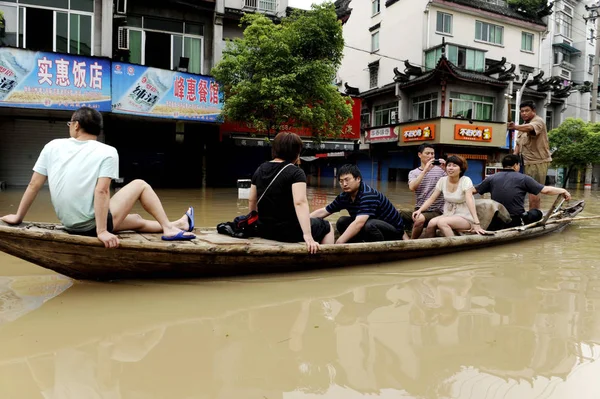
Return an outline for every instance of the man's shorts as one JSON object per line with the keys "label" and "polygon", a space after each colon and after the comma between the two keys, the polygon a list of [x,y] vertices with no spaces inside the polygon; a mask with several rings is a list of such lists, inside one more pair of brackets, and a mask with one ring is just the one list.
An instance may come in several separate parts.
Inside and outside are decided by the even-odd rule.
{"label": "man's shorts", "polygon": [[[401,210],[400,213],[404,223],[405,230],[409,230],[412,229],[414,223],[412,219],[412,212],[404,210]],[[443,215],[442,212],[438,211],[427,211],[421,213],[425,218],[424,228],[428,225],[429,221],[435,217]]]}
{"label": "man's shorts", "polygon": [[524,170],[525,174],[531,177],[539,183],[545,185],[547,173],[549,168],[550,162],[544,162],[544,163],[525,165]]}
{"label": "man's shorts", "polygon": [[[79,232],[73,232],[69,231],[70,234],[72,234],[91,237],[97,237],[96,226],[91,229],[87,231]],[[110,233],[114,233],[113,218],[111,213],[109,209],[107,216],[107,231]]]}

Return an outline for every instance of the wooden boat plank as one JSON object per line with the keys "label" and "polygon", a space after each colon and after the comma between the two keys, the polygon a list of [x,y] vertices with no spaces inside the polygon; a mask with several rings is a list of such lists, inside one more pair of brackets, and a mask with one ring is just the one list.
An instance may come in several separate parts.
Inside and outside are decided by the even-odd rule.
{"label": "wooden boat plank", "polygon": [[119,248],[107,250],[97,238],[72,235],[56,229],[56,225],[41,226],[37,224],[10,227],[0,221],[0,250],[73,278],[106,280],[136,278],[196,278],[218,276],[290,271],[369,264],[431,256],[507,243],[536,237],[564,229],[570,221],[558,222],[538,227],[533,227],[523,231],[513,230],[504,231],[492,236],[474,235],[402,241],[332,245],[323,245],[316,255],[307,254],[305,243],[282,243],[258,238],[238,239],[218,234],[214,229],[199,228],[194,231],[198,238],[188,242],[167,242],[160,239],[161,234],[141,234],[129,233],[122,234]]}

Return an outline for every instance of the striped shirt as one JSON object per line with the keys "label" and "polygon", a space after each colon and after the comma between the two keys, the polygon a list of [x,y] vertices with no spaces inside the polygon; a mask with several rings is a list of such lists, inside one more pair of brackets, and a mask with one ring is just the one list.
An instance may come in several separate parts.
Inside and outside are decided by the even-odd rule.
{"label": "striped shirt", "polygon": [[[423,204],[433,193],[435,191],[436,185],[439,179],[447,175],[445,171],[440,166],[434,166],[423,178],[421,182],[417,187],[415,191],[416,197],[416,203],[415,210],[419,209]],[[443,212],[445,202],[442,192],[436,201],[425,211],[436,211]],[[417,179],[423,169],[420,167],[409,172],[409,176],[408,177],[409,183]]]}
{"label": "striped shirt", "polygon": [[346,209],[350,215],[354,220],[357,216],[366,215],[371,218],[381,220],[386,222],[393,226],[401,232],[403,229],[403,223],[401,215],[388,199],[381,193],[362,182],[361,183],[359,189],[353,202],[350,193],[343,192],[336,197],[333,202],[328,205],[325,209],[330,214]]}

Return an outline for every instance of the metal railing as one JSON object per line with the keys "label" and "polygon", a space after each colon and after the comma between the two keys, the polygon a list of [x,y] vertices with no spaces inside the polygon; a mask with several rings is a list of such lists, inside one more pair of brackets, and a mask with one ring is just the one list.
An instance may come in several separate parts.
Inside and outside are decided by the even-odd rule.
{"label": "metal railing", "polygon": [[270,12],[274,13],[277,12],[277,0],[244,0],[243,7],[247,8],[265,12]]}

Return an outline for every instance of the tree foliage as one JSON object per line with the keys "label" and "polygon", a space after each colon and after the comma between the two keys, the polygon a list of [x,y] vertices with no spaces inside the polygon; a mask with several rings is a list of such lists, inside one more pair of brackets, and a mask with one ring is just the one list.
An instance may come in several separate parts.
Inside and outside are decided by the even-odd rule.
{"label": "tree foliage", "polygon": [[247,25],[242,38],[228,42],[221,61],[213,68],[212,73],[224,90],[223,117],[231,121],[243,122],[262,132],[274,134],[281,130],[281,125],[309,128],[316,137],[339,135],[344,125],[352,114],[351,104],[332,83],[343,56],[343,44],[342,27],[335,14],[335,7],[331,2],[314,6],[308,11],[297,10],[277,24],[261,14],[247,14],[242,19],[242,24]]}
{"label": "tree foliage", "polygon": [[575,118],[567,118],[561,125],[549,133],[550,148],[555,150],[552,155],[553,163],[558,166],[579,167],[584,167],[590,163],[600,163],[600,123],[591,123]]}

